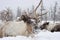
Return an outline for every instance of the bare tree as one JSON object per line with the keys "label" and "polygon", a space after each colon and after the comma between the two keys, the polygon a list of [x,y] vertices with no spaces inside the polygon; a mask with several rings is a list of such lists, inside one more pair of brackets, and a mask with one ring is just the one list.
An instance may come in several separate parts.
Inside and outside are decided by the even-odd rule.
{"label": "bare tree", "polygon": [[[42,16],[43,6],[43,1],[41,1],[41,14]],[[43,18],[42,17],[41,15],[41,22]]]}
{"label": "bare tree", "polygon": [[11,9],[9,8],[8,7],[6,14],[5,13],[6,21],[12,21],[13,19],[13,13]]}
{"label": "bare tree", "polygon": [[57,9],[57,3],[56,1],[54,8],[54,13],[53,11],[54,16],[53,19],[55,24],[56,13]]}
{"label": "bare tree", "polygon": [[12,21],[13,20],[13,16],[12,11],[9,7],[7,10],[3,10],[1,13],[1,20],[4,21]]}
{"label": "bare tree", "polygon": [[1,19],[2,21],[6,20],[5,15],[7,11],[6,10],[2,10],[4,11],[1,11]]}
{"label": "bare tree", "polygon": [[21,10],[18,6],[17,11],[17,17],[20,17],[21,15]]}

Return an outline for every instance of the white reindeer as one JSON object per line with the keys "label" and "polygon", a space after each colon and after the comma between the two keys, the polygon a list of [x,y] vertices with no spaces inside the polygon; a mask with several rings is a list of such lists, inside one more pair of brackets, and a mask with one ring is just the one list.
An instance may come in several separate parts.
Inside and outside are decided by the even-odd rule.
{"label": "white reindeer", "polygon": [[33,34],[33,26],[31,21],[30,18],[27,17],[23,15],[21,18],[23,20],[18,22],[14,21],[13,23],[13,21],[9,21],[4,24],[6,25],[3,25],[2,30],[3,34],[1,35],[6,36],[15,36],[19,35],[28,36],[31,34]]}

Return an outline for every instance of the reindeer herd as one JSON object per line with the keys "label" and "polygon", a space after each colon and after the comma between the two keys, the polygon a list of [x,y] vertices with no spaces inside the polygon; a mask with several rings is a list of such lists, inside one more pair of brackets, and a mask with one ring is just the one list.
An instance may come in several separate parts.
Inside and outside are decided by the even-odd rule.
{"label": "reindeer herd", "polygon": [[10,21],[4,22],[4,23],[0,25],[0,37],[3,37],[16,36],[20,35],[25,36],[32,36],[36,33],[34,31],[37,29],[41,30],[45,29],[51,32],[56,32],[60,31],[60,23],[55,23],[45,22],[39,26],[38,27],[38,23],[36,23],[36,19],[34,18],[32,18],[26,15],[22,15],[21,18],[18,19],[18,22],[17,20],[15,21]]}

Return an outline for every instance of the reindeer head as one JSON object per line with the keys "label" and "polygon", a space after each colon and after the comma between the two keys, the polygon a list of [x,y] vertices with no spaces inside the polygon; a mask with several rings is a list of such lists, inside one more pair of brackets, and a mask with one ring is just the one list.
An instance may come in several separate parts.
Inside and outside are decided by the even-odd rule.
{"label": "reindeer head", "polygon": [[45,22],[44,24],[40,26],[40,28],[41,30],[46,29],[47,25],[49,25],[49,22]]}
{"label": "reindeer head", "polygon": [[31,24],[32,22],[30,17],[26,15],[22,15],[21,17],[21,21],[22,19],[23,21],[28,23]]}

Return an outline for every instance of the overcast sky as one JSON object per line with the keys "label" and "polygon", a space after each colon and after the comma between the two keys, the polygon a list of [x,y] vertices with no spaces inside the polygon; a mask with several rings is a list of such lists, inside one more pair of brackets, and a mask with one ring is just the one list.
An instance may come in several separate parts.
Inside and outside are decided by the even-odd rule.
{"label": "overcast sky", "polygon": [[[31,8],[33,4],[35,7],[36,7],[40,0],[0,0],[0,10],[2,10],[9,7],[14,10],[16,10],[16,9],[18,6],[23,9]],[[60,4],[60,0],[47,0],[43,0],[44,7],[48,9],[51,5],[52,7],[56,1],[58,2],[58,6]]]}

